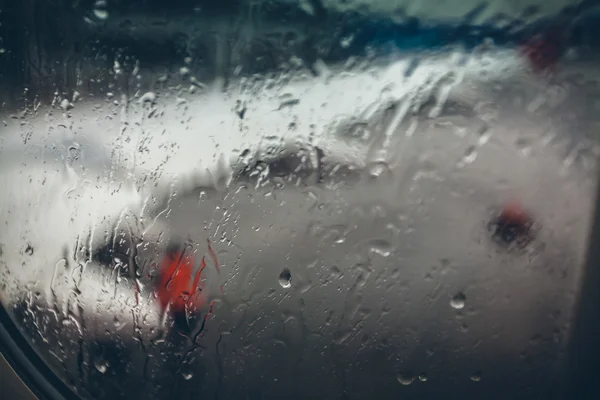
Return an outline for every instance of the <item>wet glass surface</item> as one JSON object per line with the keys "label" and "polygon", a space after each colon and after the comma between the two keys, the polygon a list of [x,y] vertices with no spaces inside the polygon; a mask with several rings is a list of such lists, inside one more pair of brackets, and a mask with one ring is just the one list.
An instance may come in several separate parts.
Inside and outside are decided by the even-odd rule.
{"label": "wet glass surface", "polygon": [[0,188],[0,300],[31,345],[69,387],[84,399],[138,398],[299,399],[430,398],[547,399],[560,387],[596,189],[600,113],[597,11],[590,2],[495,2],[476,4],[464,1],[257,1],[47,1],[4,4],[0,7]]}

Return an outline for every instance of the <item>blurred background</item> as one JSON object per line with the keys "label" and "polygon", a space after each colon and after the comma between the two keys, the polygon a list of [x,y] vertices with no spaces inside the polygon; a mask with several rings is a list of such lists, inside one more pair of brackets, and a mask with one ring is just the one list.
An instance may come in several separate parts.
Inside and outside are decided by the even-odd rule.
{"label": "blurred background", "polygon": [[335,0],[0,0],[0,269],[1,330],[4,356],[39,398],[365,399],[375,396],[381,399],[597,399],[598,271],[594,249],[600,118],[600,6],[597,1]]}

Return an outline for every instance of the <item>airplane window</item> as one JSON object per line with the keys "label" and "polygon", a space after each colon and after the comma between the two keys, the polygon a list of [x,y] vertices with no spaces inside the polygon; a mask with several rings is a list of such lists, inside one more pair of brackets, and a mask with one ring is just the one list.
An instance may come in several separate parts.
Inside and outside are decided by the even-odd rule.
{"label": "airplane window", "polygon": [[348,0],[25,0],[0,3],[0,349],[12,367],[39,399],[448,399],[584,399],[568,393],[572,378],[593,370],[572,354],[596,354],[592,344],[584,351],[571,348],[578,341],[580,306],[595,303],[585,297],[596,202],[600,120],[600,8],[594,1]]}

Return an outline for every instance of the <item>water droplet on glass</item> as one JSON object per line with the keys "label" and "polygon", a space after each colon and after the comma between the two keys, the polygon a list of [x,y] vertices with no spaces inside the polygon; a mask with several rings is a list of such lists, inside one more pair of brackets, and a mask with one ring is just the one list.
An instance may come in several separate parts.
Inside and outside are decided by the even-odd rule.
{"label": "water droplet on glass", "polygon": [[28,244],[25,250],[25,254],[29,255],[30,256],[34,254],[34,248],[29,244]]}
{"label": "water droplet on glass", "polygon": [[315,11],[314,7],[309,0],[300,0],[299,5],[300,8],[308,14],[313,15],[315,15]]}
{"label": "water droplet on glass", "polygon": [[108,18],[108,11],[107,13],[106,8],[107,2],[104,0],[97,0],[94,4],[94,8],[93,12],[96,17],[101,20],[104,20]]}
{"label": "water droplet on glass", "polygon": [[108,13],[106,10],[98,9],[94,9],[94,14],[98,19],[103,20],[107,19],[109,14]]}
{"label": "water droplet on glass", "polygon": [[369,252],[376,254],[382,257],[387,257],[391,254],[392,250],[392,246],[391,243],[386,240],[380,239],[376,240],[374,240],[369,243]]}
{"label": "water droplet on glass", "polygon": [[186,380],[190,380],[193,376],[193,372],[189,371],[186,371],[182,372],[182,377]]}
{"label": "water droplet on glass", "polygon": [[62,111],[66,111],[71,108],[72,108],[72,106],[70,102],[67,99],[63,99],[60,104],[60,107],[64,110]]}
{"label": "water droplet on glass", "polygon": [[458,310],[464,308],[466,301],[466,297],[464,293],[460,292],[453,297],[450,302],[451,307]]}
{"label": "water droplet on glass", "polygon": [[109,365],[107,361],[101,359],[99,360],[94,361],[94,365],[97,370],[101,373],[103,374],[107,372]]}
{"label": "water droplet on glass", "polygon": [[420,382],[426,382],[428,379],[425,373],[421,373],[418,378]]}
{"label": "water droplet on glass", "polygon": [[291,286],[291,280],[292,278],[291,273],[288,269],[284,269],[279,276],[278,280],[281,287],[286,288],[290,288]]}
{"label": "water droplet on glass", "polygon": [[344,48],[348,48],[351,44],[354,39],[354,35],[350,35],[341,39],[340,44],[341,47]]}
{"label": "water droplet on glass", "polygon": [[469,146],[465,151],[465,152],[461,160],[460,164],[464,166],[465,165],[471,164],[476,160],[477,156],[477,150],[475,146]]}
{"label": "water droplet on glass", "polygon": [[185,77],[189,75],[190,74],[190,70],[189,68],[184,66],[179,69],[179,72],[182,77]]}
{"label": "water droplet on glass", "polygon": [[527,138],[520,138],[516,140],[515,144],[521,154],[526,157],[530,155],[532,150],[532,144],[533,144],[531,140]]}
{"label": "water droplet on glass", "polygon": [[407,373],[408,374],[404,374],[398,375],[397,379],[400,384],[407,386],[409,385],[415,380],[415,376],[413,374]]}
{"label": "water droplet on glass", "polygon": [[142,103],[154,103],[156,100],[156,94],[153,92],[148,92],[141,96],[140,101]]}
{"label": "water droplet on glass", "polygon": [[472,374],[470,378],[473,382],[477,382],[481,381],[481,372],[476,372]]}
{"label": "water droplet on glass", "polygon": [[479,133],[480,135],[478,139],[478,146],[482,146],[488,143],[491,137],[491,132],[486,124],[481,129]]}
{"label": "water droplet on glass", "polygon": [[392,172],[389,166],[386,162],[382,161],[375,161],[377,162],[370,163],[367,167],[368,176],[372,179],[379,179],[393,176],[392,175]]}
{"label": "water droplet on glass", "polygon": [[280,103],[278,110],[282,110],[283,109],[292,107],[298,105],[300,102],[300,100],[295,98],[288,98],[286,99]]}
{"label": "water droplet on glass", "polygon": [[253,155],[250,150],[251,149],[244,149],[240,154],[240,160],[243,165],[247,166],[251,165],[253,159]]}
{"label": "water droplet on glass", "polygon": [[339,279],[342,275],[342,274],[341,270],[335,265],[330,268],[330,276],[334,279]]}

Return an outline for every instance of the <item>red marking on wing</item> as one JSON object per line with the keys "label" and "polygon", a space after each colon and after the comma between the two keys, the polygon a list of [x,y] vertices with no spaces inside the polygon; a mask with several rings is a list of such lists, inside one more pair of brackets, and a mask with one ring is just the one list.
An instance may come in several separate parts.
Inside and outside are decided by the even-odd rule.
{"label": "red marking on wing", "polygon": [[546,71],[552,72],[565,51],[566,45],[565,33],[563,27],[554,27],[542,33],[537,34],[525,42],[521,47],[521,51],[527,58],[534,72],[539,73]]}
{"label": "red marking on wing", "polygon": [[[157,295],[161,308],[163,312],[169,308],[173,312],[185,312],[191,309],[200,309],[206,302],[206,297],[202,295],[202,289],[201,275],[207,265],[205,257],[202,257],[200,265],[194,274],[194,269],[195,259],[193,255],[185,254],[185,251],[171,252],[166,255],[160,265],[157,290]],[[197,337],[203,335],[206,324],[213,312],[215,301],[210,301],[207,313],[202,320],[202,324],[199,330],[194,337],[194,344]],[[220,266],[216,255],[211,246],[210,240],[207,240],[209,254],[213,261],[217,272],[220,276]],[[223,286],[220,284],[220,292],[224,293]]]}
{"label": "red marking on wing", "polygon": [[192,255],[186,255],[185,252],[168,253],[163,260],[160,267],[159,278],[157,293],[161,308],[164,311],[170,305],[171,309],[176,312],[185,311],[186,307],[195,307],[200,308],[204,303],[204,297],[197,293],[201,273],[203,268],[201,265],[192,283],[192,273],[196,258]]}
{"label": "red marking on wing", "polygon": [[532,220],[530,216],[523,206],[519,201],[515,200],[511,200],[503,207],[499,216],[499,220],[505,223],[510,224],[522,225],[523,226],[530,224]]}

